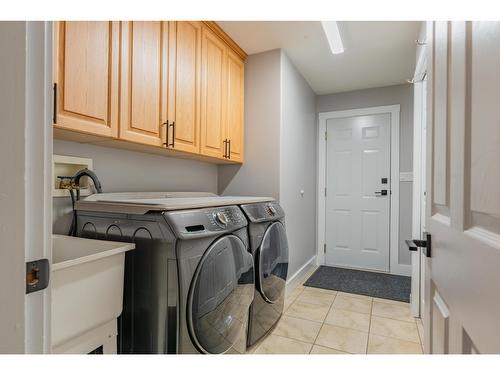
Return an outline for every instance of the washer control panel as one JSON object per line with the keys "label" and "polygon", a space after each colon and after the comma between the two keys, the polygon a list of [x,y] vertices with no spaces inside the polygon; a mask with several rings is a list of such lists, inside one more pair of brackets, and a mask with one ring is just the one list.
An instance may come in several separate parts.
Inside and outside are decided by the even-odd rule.
{"label": "washer control panel", "polygon": [[252,204],[244,205],[240,206],[248,218],[252,222],[260,222],[277,220],[283,218],[285,214],[282,208],[277,202],[273,201],[274,202],[268,202]]}
{"label": "washer control panel", "polygon": [[213,228],[226,228],[232,226],[246,225],[246,221],[244,216],[241,211],[237,207],[233,206],[214,208],[207,212],[207,216]]}
{"label": "washer control panel", "polygon": [[211,236],[234,231],[247,225],[247,221],[242,211],[236,206],[222,206],[224,207],[205,208],[193,210],[186,210],[165,212],[163,215],[172,228],[181,238]]}

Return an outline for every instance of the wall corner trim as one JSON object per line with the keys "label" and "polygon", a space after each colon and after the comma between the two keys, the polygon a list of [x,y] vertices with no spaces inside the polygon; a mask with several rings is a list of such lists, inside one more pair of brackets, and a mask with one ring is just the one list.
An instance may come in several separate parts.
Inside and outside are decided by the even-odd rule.
{"label": "wall corner trim", "polygon": [[316,267],[316,260],[317,256],[315,255],[310,259],[301,267],[290,277],[288,279],[286,283],[286,296],[287,294],[295,289],[301,281],[302,279],[312,267]]}

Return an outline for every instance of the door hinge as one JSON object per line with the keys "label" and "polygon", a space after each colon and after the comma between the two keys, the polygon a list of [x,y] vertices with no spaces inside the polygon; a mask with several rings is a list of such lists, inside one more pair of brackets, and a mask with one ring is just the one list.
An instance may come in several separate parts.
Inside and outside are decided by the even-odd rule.
{"label": "door hinge", "polygon": [[48,288],[50,273],[49,267],[49,263],[48,259],[41,259],[33,261],[26,262],[26,294],[27,294]]}
{"label": "door hinge", "polygon": [[323,247],[324,249],[324,254],[326,254],[326,242]]}
{"label": "door hinge", "polygon": [[327,132],[325,130],[325,142],[327,139]]}

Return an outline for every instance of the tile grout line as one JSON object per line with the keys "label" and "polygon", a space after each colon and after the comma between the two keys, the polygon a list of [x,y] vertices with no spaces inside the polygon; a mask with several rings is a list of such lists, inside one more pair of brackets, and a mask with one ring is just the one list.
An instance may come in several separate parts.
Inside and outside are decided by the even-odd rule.
{"label": "tile grout line", "polygon": [[[418,327],[415,327],[417,331],[417,337],[419,338],[419,342],[411,341],[411,340],[399,337],[391,336],[384,334],[378,333],[373,335],[375,335],[395,340],[406,341],[404,342],[419,344],[417,343],[421,342],[420,338],[420,335],[418,331]],[[375,315],[371,315],[369,329],[369,336],[371,333],[371,318],[373,317],[390,320],[393,320],[400,323],[406,323],[411,325],[413,323],[406,321],[399,320],[392,318],[391,318]],[[416,321],[412,322],[416,325]]]}
{"label": "tile grout line", "polygon": [[[417,328],[417,332],[420,342],[420,343],[422,350],[422,354],[424,354],[423,345],[423,340],[420,333],[419,326],[418,328],[417,317],[416,319],[415,317],[415,321]],[[418,319],[420,319],[421,325],[422,323],[422,327],[423,329],[423,324],[421,318],[419,318]]]}
{"label": "tile grout line", "polygon": [[[313,344],[313,346],[319,346],[319,347],[331,350],[334,350],[340,352],[344,355],[353,355],[353,353],[350,353],[342,350],[336,349],[331,348],[326,346],[317,344]],[[308,354],[312,354],[311,352]],[[331,355],[330,353],[329,355]],[[311,350],[312,352],[312,349]]]}
{"label": "tile grout line", "polygon": [[[310,351],[309,353],[310,355],[313,348],[315,344],[316,345],[317,338],[318,338],[321,331],[329,314],[338,295],[338,291],[335,295],[335,296],[325,317],[322,322],[312,346]],[[331,349],[333,349],[332,347]]]}
{"label": "tile grout line", "polygon": [[372,301],[370,309],[370,314],[369,325],[368,329],[367,340],[365,350],[365,354],[368,354],[368,348],[370,337],[371,329],[371,325],[373,309],[374,301],[372,297]]}

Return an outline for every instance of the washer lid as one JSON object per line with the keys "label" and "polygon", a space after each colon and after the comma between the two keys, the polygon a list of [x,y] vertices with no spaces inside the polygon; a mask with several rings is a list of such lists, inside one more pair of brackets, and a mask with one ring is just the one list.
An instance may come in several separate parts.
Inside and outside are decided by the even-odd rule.
{"label": "washer lid", "polygon": [[258,251],[258,287],[261,294],[266,301],[272,303],[276,301],[281,297],[285,290],[288,265],[288,245],[284,226],[279,222],[274,222],[269,226],[264,234],[261,245]]}
{"label": "washer lid", "polygon": [[189,290],[187,316],[189,332],[194,343],[202,353],[216,354],[225,353],[246,333],[247,313],[254,296],[254,273],[253,258],[239,238],[233,235],[227,235],[216,240],[204,254],[196,270]]}

